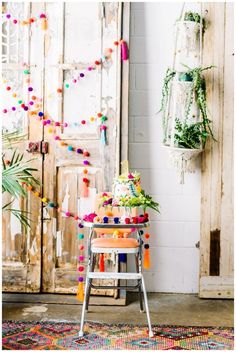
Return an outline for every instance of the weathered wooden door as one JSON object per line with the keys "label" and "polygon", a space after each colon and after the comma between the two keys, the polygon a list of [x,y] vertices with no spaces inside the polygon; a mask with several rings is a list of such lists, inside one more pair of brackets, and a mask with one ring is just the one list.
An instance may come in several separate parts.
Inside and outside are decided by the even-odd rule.
{"label": "weathered wooden door", "polygon": [[[26,129],[29,131],[28,140],[48,142],[48,154],[35,154],[42,184],[41,194],[49,201],[56,203],[64,210],[80,216],[92,210],[95,192],[110,190],[114,175],[119,173],[120,155],[121,79],[122,69],[128,80],[128,61],[122,66],[119,49],[112,44],[122,36],[122,18],[124,5],[120,3],[73,3],[51,2],[49,3],[32,3],[29,7],[28,17],[36,17],[41,13],[46,13],[48,21],[48,31],[42,31],[36,26],[30,29],[28,46],[30,51],[29,55],[32,81],[42,98],[44,116],[52,124],[43,126],[42,122],[28,117]],[[47,207],[37,198],[30,194],[27,203],[29,209],[33,209],[35,224],[31,231],[32,239],[21,243],[21,249],[25,256],[24,269],[24,280],[20,287],[14,277],[13,263],[5,269],[6,291],[14,290],[31,291],[75,293],[77,286],[77,267],[78,245],[77,233],[84,232],[86,240],[86,230],[78,228],[78,222],[53,208]],[[83,172],[85,158],[88,162],[89,198],[80,197],[84,176]],[[106,145],[101,142],[101,132],[97,122],[99,113],[107,116]],[[32,267],[35,271],[34,279],[37,284],[33,285],[32,276],[27,282],[27,269]],[[106,60],[92,71],[87,68],[94,65],[95,60]],[[103,58],[107,48],[114,49],[109,59]],[[76,150],[85,150],[90,154],[86,158]],[[127,144],[123,143],[122,155],[126,155]],[[7,284],[10,272],[11,286]],[[9,238],[4,243],[9,247]],[[37,264],[33,259],[37,256]],[[55,122],[61,126],[56,127]],[[126,117],[123,113],[124,122]]]}
{"label": "weathered wooden door", "polygon": [[[62,123],[69,123],[66,128],[57,128],[57,134],[60,138],[60,142],[54,140],[48,129],[45,126],[45,138],[50,144],[49,153],[45,155],[44,166],[44,195],[60,205],[64,211],[68,210],[72,213],[81,216],[92,210],[95,192],[110,189],[113,177],[118,173],[119,166],[120,84],[120,57],[112,42],[121,36],[121,3],[46,3],[46,11],[50,24],[50,30],[46,36],[45,42],[45,113],[49,119]],[[86,232],[78,227],[78,222],[54,210],[47,209],[44,213],[43,222],[43,270],[42,275],[44,292],[75,292],[77,284],[77,267],[78,245],[77,233]],[[107,116],[107,146],[101,143],[99,126],[97,122],[99,112]],[[84,176],[83,172],[85,159],[89,162],[88,172],[86,176],[89,180],[89,198],[81,198],[81,189]],[[87,67],[94,66],[94,62],[102,57],[105,49],[110,47],[114,49],[111,59],[103,65],[97,65],[95,70],[89,71]],[[82,154],[76,152],[77,148],[86,149],[89,153],[89,157],[84,159]],[[62,88],[62,93],[57,93],[57,88]],[[67,147],[73,147],[73,151],[69,151]],[[91,117],[97,119],[91,123]],[[61,146],[61,142],[67,145]],[[81,124],[84,119],[85,123]]]}
{"label": "weathered wooden door", "polygon": [[[18,128],[25,136],[26,140],[14,145],[12,150],[3,150],[7,159],[10,159],[14,150],[17,149],[19,153],[24,153],[24,160],[33,159],[30,165],[38,170],[35,174],[39,181],[42,182],[42,173],[43,157],[41,153],[28,154],[27,150],[29,141],[42,141],[43,137],[43,131],[42,124],[38,124],[29,116],[28,112],[21,108],[19,102],[25,103],[29,101],[31,96],[37,92],[38,97],[43,96],[43,47],[44,33],[35,26],[20,26],[13,23],[13,19],[20,21],[20,18],[30,18],[31,13],[37,15],[43,11],[43,6],[39,4],[30,6],[30,3],[5,3],[5,14],[2,15],[3,20],[2,31],[2,44],[3,88],[3,101],[4,109],[8,111],[3,114],[3,121],[2,126],[5,131],[14,131]],[[14,209],[21,209],[30,212],[31,224],[31,229],[25,230],[17,219],[8,211],[3,211],[2,240],[2,273],[3,277],[2,282],[3,290],[10,292],[39,292],[41,283],[41,201],[30,192],[28,198],[23,198],[15,201],[10,205]],[[7,204],[13,199],[6,191],[3,195],[3,205]],[[34,53],[31,49],[31,43],[37,43],[37,53]],[[28,86],[34,85],[34,92],[28,92]],[[29,69],[31,75],[24,75],[24,69]],[[23,66],[23,63],[34,63],[28,66]],[[8,21],[6,14],[10,14],[11,18]],[[36,101],[39,106],[41,106],[41,101]],[[16,112],[12,110],[12,107],[16,108]],[[9,91],[6,87],[10,87]]]}
{"label": "weathered wooden door", "polygon": [[233,22],[234,13],[233,9],[234,3],[203,3],[203,11],[206,21],[207,29],[204,36],[203,62],[204,66],[214,65],[217,66],[206,75],[207,81],[207,97],[208,105],[213,123],[213,129],[217,142],[212,141],[207,144],[207,148],[203,155],[202,172],[202,215],[201,219],[200,258],[200,283],[199,296],[205,298],[233,298],[233,236],[234,232],[233,225],[233,154],[234,102],[233,104],[234,94],[233,80],[234,74]]}

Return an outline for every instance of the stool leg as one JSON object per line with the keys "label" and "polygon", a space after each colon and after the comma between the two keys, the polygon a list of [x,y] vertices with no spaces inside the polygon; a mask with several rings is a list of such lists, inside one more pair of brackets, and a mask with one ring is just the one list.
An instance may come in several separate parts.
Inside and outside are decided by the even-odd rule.
{"label": "stool leg", "polygon": [[82,309],[81,318],[80,326],[79,337],[83,337],[83,330],[85,314],[86,302],[86,298],[88,294],[88,286],[89,288],[88,282],[89,280],[87,276],[86,278],[85,289],[83,305]]}
{"label": "stool leg", "polygon": [[[138,280],[139,286],[138,291],[139,289],[139,293],[140,307],[140,312],[142,313],[144,311],[143,308],[142,290],[141,284],[141,280]],[[136,270],[138,274],[139,271],[139,267],[138,256],[136,253]]]}
{"label": "stool leg", "polygon": [[[92,279],[89,279],[88,284],[89,285],[88,289],[88,293],[86,297],[86,307],[85,309],[87,313],[88,311],[89,302],[91,291],[91,287]],[[91,264],[92,262],[90,270],[92,272],[94,271],[95,263],[95,256],[92,252],[91,257]]]}
{"label": "stool leg", "polygon": [[153,337],[154,335],[152,329],[150,317],[148,303],[146,290],[143,275],[142,277],[142,283],[144,298],[145,306],[147,317],[149,332],[149,337]]}

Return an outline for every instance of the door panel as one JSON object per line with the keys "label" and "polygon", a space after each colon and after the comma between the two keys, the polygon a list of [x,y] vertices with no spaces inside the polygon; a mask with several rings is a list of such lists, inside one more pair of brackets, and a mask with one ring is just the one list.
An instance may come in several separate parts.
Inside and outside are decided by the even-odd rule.
{"label": "door panel", "polygon": [[[30,212],[31,224],[31,228],[27,230],[24,229],[16,218],[8,212],[3,212],[3,244],[2,251],[3,259],[2,264],[3,282],[3,291],[14,292],[39,292],[40,288],[41,268],[41,204],[40,200],[29,193],[27,199],[23,199],[15,200],[11,206],[14,209],[21,209]],[[43,77],[40,68],[43,61],[43,43],[44,39],[43,32],[35,28],[30,30],[28,26],[16,26],[12,29],[10,25],[8,34],[9,44],[8,53],[13,49],[14,55],[9,55],[8,58],[3,58],[3,76],[10,82],[8,83],[12,88],[9,94],[4,92],[4,103],[7,107],[16,106],[19,98],[28,103],[30,96],[28,89],[29,84],[23,72],[24,68],[21,62],[31,63],[30,69],[30,73],[27,77],[34,87],[34,92],[38,97],[42,96]],[[35,175],[40,182],[42,179],[42,155],[37,153],[31,154],[27,154],[28,144],[29,141],[41,141],[43,131],[41,125],[39,125],[31,118],[29,114],[18,106],[16,112],[9,113],[7,117],[3,119],[3,127],[9,131],[20,129],[23,134],[25,134],[26,140],[15,145],[19,153],[24,153],[24,160],[33,159],[30,165],[38,170]],[[43,12],[43,8],[42,4],[35,4],[31,5],[26,3],[7,3],[6,6],[8,11],[17,18],[20,12],[25,18],[29,18],[31,13],[37,15]],[[3,195],[3,205],[10,201],[11,197],[7,194]],[[29,48],[37,42],[37,56]],[[6,152],[6,158],[10,159],[12,154],[11,149]],[[12,98],[12,92],[17,93],[17,98]]]}
{"label": "door panel", "polygon": [[[121,3],[94,4],[68,3],[62,4],[46,3],[46,11],[54,32],[46,34],[47,54],[45,60],[45,89],[45,113],[49,119],[63,123],[67,122],[71,126],[64,128],[57,128],[56,132],[60,140],[75,148],[87,149],[90,154],[88,170],[89,186],[89,198],[81,198],[81,189],[84,165],[84,158],[75,152],[68,152],[67,148],[61,147],[60,142],[55,141],[47,126],[44,131],[45,138],[49,143],[50,147],[44,161],[44,196],[59,204],[64,211],[69,210],[72,214],[82,216],[93,209],[94,198],[97,192],[110,189],[113,177],[118,173],[119,161],[119,135],[116,128],[120,122],[119,91],[120,73],[120,63],[118,52],[114,51],[111,62],[106,68],[100,66],[91,72],[84,70],[102,56],[103,49],[113,46],[114,40],[121,37],[120,27],[121,17]],[[43,292],[75,293],[77,289],[78,224],[73,218],[69,218],[54,209],[47,209],[47,213],[44,217],[43,234]],[[96,121],[92,123],[88,120],[91,116],[96,118],[99,111],[107,116],[107,145],[101,144],[99,126]],[[83,71],[85,75],[76,85],[72,81]],[[56,95],[57,87],[62,87],[62,95]],[[73,125],[84,119],[87,125]],[[87,234],[85,229],[79,229],[79,233],[84,232],[86,241]],[[51,41],[61,43],[56,47]],[[64,87],[67,82],[69,88]]]}
{"label": "door panel", "polygon": [[[202,13],[206,13],[205,18],[209,25],[204,35],[203,66],[215,64],[215,69],[206,74],[207,82],[207,97],[210,113],[210,117],[213,121],[213,132],[217,141],[209,141],[203,154],[202,173],[202,214],[201,218],[200,261],[200,283],[199,296],[205,298],[233,298],[234,294],[234,279],[233,272],[234,266],[233,261],[234,257],[233,252],[234,233],[233,224],[234,201],[233,200],[233,142],[234,114],[233,75],[234,69],[233,54],[234,50],[233,45],[233,17],[234,15],[232,3],[204,3]],[[219,51],[225,55],[218,55]]]}

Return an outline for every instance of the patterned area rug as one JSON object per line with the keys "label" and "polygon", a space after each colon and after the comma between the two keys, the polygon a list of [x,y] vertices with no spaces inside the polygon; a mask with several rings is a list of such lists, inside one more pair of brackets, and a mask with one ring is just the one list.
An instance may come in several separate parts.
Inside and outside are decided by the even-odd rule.
{"label": "patterned area rug", "polygon": [[79,323],[53,322],[41,322],[5,321],[2,325],[2,331],[3,335],[2,344],[4,350],[234,350],[234,345],[233,328],[196,327],[166,326],[154,325],[153,329],[155,336],[149,339],[147,332],[147,328],[143,326],[136,326],[124,324],[111,325],[98,323],[87,322],[85,326],[85,334],[83,338],[78,337]]}

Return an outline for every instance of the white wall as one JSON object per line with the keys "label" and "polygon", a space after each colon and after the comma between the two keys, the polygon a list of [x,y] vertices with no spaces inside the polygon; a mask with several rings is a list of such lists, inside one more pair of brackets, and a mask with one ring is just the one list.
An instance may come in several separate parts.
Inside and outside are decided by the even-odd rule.
{"label": "white wall", "polygon": [[[183,3],[170,3],[131,3],[130,68],[130,95],[129,118],[129,157],[131,169],[141,172],[143,188],[161,203],[161,215],[152,214],[151,218],[150,241],[152,266],[150,270],[145,273],[145,277],[149,291],[164,292],[198,292],[199,258],[199,250],[194,246],[200,237],[200,172],[186,176],[185,185],[180,185],[176,171],[170,165],[167,153],[161,146],[161,116],[156,114],[160,107],[162,81],[167,67],[172,64],[174,39],[173,34],[175,20],[179,17]],[[196,3],[191,5],[196,7]]]}

